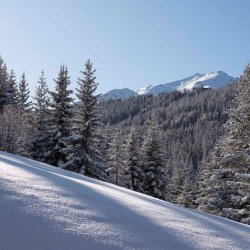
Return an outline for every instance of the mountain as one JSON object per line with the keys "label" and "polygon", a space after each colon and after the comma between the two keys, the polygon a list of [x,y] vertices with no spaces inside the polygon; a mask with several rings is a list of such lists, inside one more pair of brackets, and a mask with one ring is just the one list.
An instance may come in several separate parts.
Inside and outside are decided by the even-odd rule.
{"label": "mountain", "polygon": [[142,94],[148,94],[157,95],[164,92],[169,92],[173,91],[178,90],[178,89],[181,85],[181,84],[191,80],[197,77],[201,76],[201,74],[196,74],[191,76],[183,79],[168,83],[155,85],[149,85],[151,86],[150,88],[144,87],[136,90],[136,94],[137,93],[141,95]]}
{"label": "mountain", "polygon": [[101,96],[101,101],[112,99],[126,99],[132,96],[147,94],[157,95],[161,93],[174,91],[176,90],[181,91],[185,91],[185,90],[189,91],[193,89],[198,87],[213,88],[217,88],[221,87],[233,81],[237,78],[235,78],[222,71],[215,72],[217,73],[211,72],[212,73],[203,74],[197,73],[191,76],[187,77],[183,79],[168,83],[155,85],[148,85],[144,87],[138,89],[134,91],[127,89],[118,89],[112,90],[105,94]]}
{"label": "mountain", "polygon": [[182,249],[249,249],[250,241],[250,226],[212,215],[177,206],[164,201],[107,183],[103,182],[28,159],[6,153],[0,152],[0,219],[1,223],[0,232],[1,249],[37,250],[44,249],[58,249],[62,250],[71,249],[77,250],[84,249]]}
{"label": "mountain", "polygon": [[134,91],[127,88],[122,88],[124,89],[115,89],[110,91],[105,94],[100,96],[100,101],[104,101],[112,99],[121,99],[123,100],[133,96],[137,96],[137,92],[136,94]]}
{"label": "mountain", "polygon": [[185,81],[184,80],[178,88],[178,90],[182,91],[185,90],[190,90],[194,88],[201,87],[209,87],[214,89],[219,88],[225,85],[226,84],[231,82],[235,80],[235,78],[229,75],[222,71],[219,71],[215,73],[214,72],[206,74],[199,74],[195,75],[192,79]]}

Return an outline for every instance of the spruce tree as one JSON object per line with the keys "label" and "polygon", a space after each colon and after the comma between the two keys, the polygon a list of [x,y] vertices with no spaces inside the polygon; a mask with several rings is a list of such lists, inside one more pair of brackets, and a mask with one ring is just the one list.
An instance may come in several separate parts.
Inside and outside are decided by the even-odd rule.
{"label": "spruce tree", "polygon": [[169,201],[173,202],[174,203],[178,203],[178,198],[181,196],[185,179],[186,166],[184,156],[180,155],[176,155],[174,159],[172,157],[169,161],[168,159],[167,167],[171,167],[172,168],[172,172],[171,177],[167,186],[167,192],[169,197]]}
{"label": "spruce tree", "polygon": [[126,186],[127,180],[125,177],[126,165],[124,157],[125,153],[125,150],[123,142],[123,137],[119,129],[116,129],[116,130],[113,134],[108,152],[108,168],[107,170],[109,182],[122,186]]}
{"label": "spruce tree", "polygon": [[19,104],[18,103],[18,87],[16,82],[16,78],[14,70],[11,70],[8,78],[8,94],[7,92],[8,98],[8,104],[15,105]]}
{"label": "spruce tree", "polygon": [[48,84],[47,86],[46,79],[44,73],[44,71],[42,71],[38,81],[38,85],[36,88],[34,100],[34,109],[35,113],[34,114],[35,118],[36,130],[33,141],[33,155],[34,159],[41,161],[45,161],[46,151],[48,146],[49,138],[49,123],[51,123],[49,106],[50,102]]}
{"label": "spruce tree", "polygon": [[149,126],[147,130],[146,137],[144,141],[143,150],[143,169],[145,177],[144,178],[144,183],[143,188],[145,193],[154,197],[164,199],[165,197],[165,174],[164,169],[165,165],[164,152],[163,154],[164,145],[160,137],[160,131],[156,115],[152,115],[151,120]]}
{"label": "spruce tree", "polygon": [[94,95],[98,85],[95,74],[96,70],[92,68],[93,66],[89,59],[85,65],[85,70],[81,72],[83,76],[82,78],[78,78],[78,84],[79,88],[76,89],[76,95],[79,100],[75,117],[74,126],[74,135],[70,138],[69,149],[69,155],[68,159],[67,168],[73,171],[75,171],[94,178],[101,179],[105,179],[105,171],[106,165],[105,160],[101,146],[101,135],[99,129],[102,125],[100,121],[101,120],[100,109],[98,105],[98,95]]}
{"label": "spruce tree", "polygon": [[0,58],[0,112],[2,112],[4,108],[8,103],[8,78],[7,69],[6,65],[1,57]]}
{"label": "spruce tree", "polygon": [[34,100],[35,100],[34,106],[35,114],[36,112],[37,121],[42,121],[43,118],[47,112],[48,108],[49,100],[49,91],[48,86],[46,82],[46,77],[45,79],[44,71],[42,71],[38,81],[38,85],[36,88]]}
{"label": "spruce tree", "polygon": [[245,223],[250,224],[250,65],[247,65],[243,75],[240,78],[238,86],[238,92],[236,96],[233,108],[229,112],[229,119],[226,125],[227,132],[218,143],[214,151],[212,162],[212,172],[206,180],[206,188],[203,189],[203,197],[198,199],[199,204],[199,209],[205,211],[220,215],[231,219]]}
{"label": "spruce tree", "polygon": [[26,76],[25,73],[22,73],[21,78],[19,85],[18,98],[18,104],[21,109],[21,110],[26,111],[30,111],[32,107],[32,103],[33,102],[29,101],[30,93],[28,86],[28,84],[26,80]]}
{"label": "spruce tree", "polygon": [[135,127],[132,127],[127,143],[126,148],[126,157],[125,161],[126,169],[125,173],[127,176],[127,187],[135,191],[142,192],[143,190],[143,184],[144,174],[142,168],[142,161],[140,152],[139,137],[137,131]]}
{"label": "spruce tree", "polygon": [[183,176],[183,182],[181,188],[181,192],[175,201],[179,204],[186,207],[195,208],[196,206],[195,199],[196,201],[197,184],[196,177],[193,164],[191,160],[187,160],[186,164],[185,165],[183,170],[182,168]]}
{"label": "spruce tree", "polygon": [[[50,92],[51,98],[50,109],[51,115],[51,119],[47,121],[50,128],[48,131],[48,137],[50,138],[48,142],[48,147],[45,154],[46,156],[46,162],[52,165],[64,168],[67,161],[67,152],[66,154],[67,146],[67,141],[71,134],[71,131],[73,119],[73,99],[71,95],[74,91],[67,89],[70,84],[67,67],[63,65],[60,69],[58,76],[56,80],[54,80],[56,85],[54,92]],[[44,79],[43,78],[42,83],[45,87]],[[45,102],[41,105],[46,105]]]}

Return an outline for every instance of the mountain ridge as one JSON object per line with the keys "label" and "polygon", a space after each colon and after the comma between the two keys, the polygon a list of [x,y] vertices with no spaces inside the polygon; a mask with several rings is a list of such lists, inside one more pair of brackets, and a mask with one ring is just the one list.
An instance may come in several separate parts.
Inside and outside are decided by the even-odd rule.
{"label": "mountain ridge", "polygon": [[137,96],[147,94],[157,95],[161,93],[169,92],[174,91],[189,91],[195,88],[200,87],[212,88],[214,89],[219,88],[227,84],[236,80],[236,77],[231,76],[224,72],[220,70],[216,72],[204,73],[196,73],[188,77],[178,80],[166,83],[160,84],[150,84],[136,90],[132,90],[127,88],[119,89],[114,89],[100,96],[100,101],[106,101],[112,99],[121,99],[123,100],[133,96]]}

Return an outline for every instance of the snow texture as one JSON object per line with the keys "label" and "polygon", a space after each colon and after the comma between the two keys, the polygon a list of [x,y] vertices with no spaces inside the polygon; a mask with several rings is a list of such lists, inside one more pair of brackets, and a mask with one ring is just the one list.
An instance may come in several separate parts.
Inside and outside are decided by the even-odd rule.
{"label": "snow texture", "polygon": [[1,249],[8,250],[17,249],[21,250],[44,249],[163,249],[249,249],[250,243],[250,227],[227,219],[187,209],[141,194],[110,184],[96,180],[31,160],[5,153],[0,152],[0,219],[1,223],[0,234]]}

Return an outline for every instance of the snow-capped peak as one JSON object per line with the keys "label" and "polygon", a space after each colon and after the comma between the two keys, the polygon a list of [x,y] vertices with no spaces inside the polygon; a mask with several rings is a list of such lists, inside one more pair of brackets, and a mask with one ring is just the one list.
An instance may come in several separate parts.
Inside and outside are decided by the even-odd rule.
{"label": "snow-capped peak", "polygon": [[217,88],[221,87],[227,83],[231,82],[232,81],[236,79],[222,71],[217,71],[219,72],[214,72],[198,75],[188,81],[182,83],[178,88],[179,91],[190,90],[194,89],[192,88],[202,87],[206,86],[208,89],[208,87],[213,88]]}
{"label": "snow-capped peak", "polygon": [[142,95],[148,93],[148,91],[151,91],[149,90],[155,86],[151,84],[152,85],[148,85],[144,87],[140,88],[134,91],[139,95]]}
{"label": "snow-capped peak", "polygon": [[223,86],[226,84],[231,82],[235,80],[235,78],[220,70],[216,72],[204,73],[203,74],[197,73],[191,76],[187,77],[183,79],[172,82],[162,84],[154,85],[153,84],[147,85],[134,91],[129,89],[116,89],[112,90],[105,94],[100,97],[100,100],[119,99],[126,99],[132,96],[142,95],[147,94],[157,95],[161,93],[174,91],[178,90],[179,91],[189,91],[195,88],[200,87],[213,88],[215,89]]}

